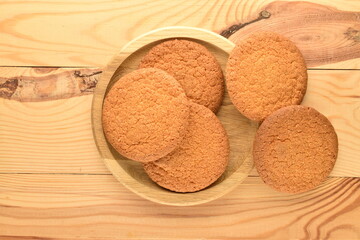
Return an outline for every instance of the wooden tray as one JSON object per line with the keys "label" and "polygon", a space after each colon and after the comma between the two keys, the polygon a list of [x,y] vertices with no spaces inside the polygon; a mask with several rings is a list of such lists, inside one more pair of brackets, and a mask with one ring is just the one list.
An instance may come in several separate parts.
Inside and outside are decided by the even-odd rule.
{"label": "wooden tray", "polygon": [[169,27],[152,31],[137,38],[126,45],[110,62],[104,70],[95,90],[92,107],[92,120],[93,132],[97,147],[104,162],[107,167],[117,179],[129,189],[135,193],[149,200],[162,204],[182,206],[204,203],[218,198],[229,192],[244,180],[251,170],[253,166],[251,150],[253,140],[258,124],[249,120],[240,114],[232,104],[226,91],[222,106],[217,115],[224,126],[229,137],[231,151],[229,165],[222,177],[209,187],[201,191],[193,193],[177,193],[161,188],[151,180],[144,171],[141,164],[128,159],[118,154],[106,140],[103,131],[101,120],[102,105],[104,97],[113,84],[123,75],[136,69],[142,56],[152,47],[160,42],[170,38],[186,38],[197,42],[205,46],[214,54],[225,73],[225,67],[229,53],[234,47],[233,43],[217,34],[206,30],[188,27]]}

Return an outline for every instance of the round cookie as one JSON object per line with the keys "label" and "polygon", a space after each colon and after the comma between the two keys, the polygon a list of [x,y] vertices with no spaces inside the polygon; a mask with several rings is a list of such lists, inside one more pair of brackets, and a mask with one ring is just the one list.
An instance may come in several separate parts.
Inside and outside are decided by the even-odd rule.
{"label": "round cookie", "polygon": [[296,193],[307,191],[317,186],[325,180],[333,168],[337,157],[338,147],[338,143],[337,136],[333,127],[328,119],[323,115],[314,109],[306,106],[295,105],[279,109],[265,119],[258,130],[254,141],[253,150],[253,156],[255,165],[258,172],[263,181],[273,188],[281,192]]}
{"label": "round cookie", "polygon": [[256,121],[260,121],[278,109],[291,105],[300,104],[306,91],[307,85],[307,71],[305,62],[301,53],[294,43],[282,36],[275,33],[267,32],[261,32],[252,35],[237,45],[230,54],[226,69],[226,81],[228,92],[233,103],[240,112],[248,118]]}
{"label": "round cookie", "polygon": [[193,41],[173,39],[165,41],[155,46],[143,57],[138,68],[151,67],[162,69],[167,72],[175,78],[181,85],[183,87],[188,98],[194,102],[207,107],[214,112],[216,112],[220,106],[222,102],[224,91],[224,82],[221,68],[216,59],[207,49],[207,48]]}
{"label": "round cookie", "polygon": [[161,186],[170,190],[177,192],[194,192],[205,188],[217,180],[225,170],[228,163],[229,153],[229,144],[227,135],[221,123],[211,111],[202,105],[190,103],[190,112],[189,123],[185,137],[180,146],[168,155],[156,161],[144,164],[144,169],[151,179]]}
{"label": "round cookie", "polygon": [[166,155],[175,149],[182,140],[185,134],[188,123],[189,113],[189,107],[187,98],[184,91],[178,82],[171,76],[162,70],[151,68],[147,68],[134,71],[122,77],[115,83],[106,96],[104,101],[102,115],[102,122],[105,135],[110,144],[121,154],[130,159],[141,162],[146,162],[158,159]]}

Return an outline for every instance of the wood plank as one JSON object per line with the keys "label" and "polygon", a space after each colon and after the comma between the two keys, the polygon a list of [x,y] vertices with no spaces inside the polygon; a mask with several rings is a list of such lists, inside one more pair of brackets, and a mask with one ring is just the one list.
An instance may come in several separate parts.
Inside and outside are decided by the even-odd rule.
{"label": "wood plank", "polygon": [[360,178],[331,178],[318,188],[307,193],[292,195],[278,193],[264,185],[258,177],[249,178],[235,190],[221,199],[202,205],[190,207],[178,207],[164,206],[142,199],[124,188],[110,175],[78,175],[0,174],[0,239],[11,239],[15,237],[22,239],[74,239],[125,239],[173,238],[182,239],[188,238],[237,239],[251,239],[255,238],[268,239],[360,239],[360,222],[354,220],[360,218]]}
{"label": "wood plank", "polygon": [[[0,172],[18,173],[109,173],[100,159],[92,137],[90,114],[92,96],[91,92],[93,88],[89,88],[86,92],[79,92],[78,97],[68,98],[75,88],[61,87],[56,97],[61,99],[49,101],[38,101],[52,99],[53,96],[45,95],[35,95],[31,84],[24,84],[23,94],[19,94],[15,100],[0,99]],[[308,89],[303,104],[314,107],[328,117],[336,129],[339,139],[339,155],[334,169],[330,176],[360,177],[360,171],[360,127],[360,71],[342,70],[309,70],[309,76]],[[0,68],[0,76],[12,79],[20,76],[24,80],[38,75],[39,70],[23,68]],[[54,69],[54,75],[71,76],[77,71],[83,71],[78,69]],[[61,82],[58,78],[50,76],[52,72],[42,73],[49,77],[43,79],[51,79]],[[24,100],[34,100],[34,96],[40,96],[40,99],[36,98],[36,102],[18,102]],[[38,80],[39,88],[43,89],[42,80]],[[66,83],[74,78],[65,78]],[[44,86],[48,86],[49,82],[45,81]],[[253,175],[258,175],[254,170]],[[26,86],[31,86],[28,90]]]}
{"label": "wood plank", "polygon": [[[236,23],[245,23],[255,19],[263,9],[267,9],[276,17],[280,8],[268,8],[274,0],[254,1],[250,0],[214,1],[207,0],[193,1],[168,1],[164,0],[150,1],[143,0],[125,1],[102,1],[98,0],[89,2],[84,0],[70,1],[60,0],[55,2],[47,0],[39,1],[1,1],[0,6],[1,17],[0,26],[0,66],[92,66],[103,67],[110,59],[125,43],[137,36],[156,28],[177,25],[201,27],[218,33]],[[358,49],[360,43],[350,40],[346,40],[345,32],[350,29],[348,36],[354,39],[358,39],[359,31],[359,25],[347,17],[350,13],[336,15],[335,13],[323,14],[324,6],[336,8],[342,11],[349,11],[360,12],[360,5],[358,0],[311,0],[311,2],[322,5],[304,5],[301,18],[316,16],[327,21],[310,21],[305,25],[299,21],[290,26],[289,16],[298,17],[286,8],[281,9],[280,16],[276,21],[276,25],[284,35],[289,36],[296,40],[300,36],[302,40],[297,42],[308,49],[306,59],[311,59],[313,55],[320,55],[321,59],[317,58],[317,64],[324,65],[329,68],[359,68],[359,60],[355,59],[345,60],[357,56],[358,51],[352,51],[350,56],[343,54],[339,56],[333,54],[346,49]],[[274,26],[271,17],[260,24]],[[300,3],[291,0],[295,4],[296,12]],[[321,52],[312,50],[321,46]],[[303,26],[298,30],[293,28],[298,25]],[[356,12],[354,17],[359,19]]]}

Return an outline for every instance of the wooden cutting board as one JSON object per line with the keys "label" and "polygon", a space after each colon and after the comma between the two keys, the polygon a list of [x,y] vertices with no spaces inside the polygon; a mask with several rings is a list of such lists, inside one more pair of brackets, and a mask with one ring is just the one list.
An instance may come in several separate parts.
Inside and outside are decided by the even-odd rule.
{"label": "wooden cutting board", "polygon": [[[59,1],[53,2],[44,0],[33,2],[0,2],[0,239],[103,239],[196,238],[237,239],[263,238],[272,239],[360,239],[360,233],[360,20],[360,2],[356,0],[323,0],[308,2],[266,0],[262,1],[161,1],[146,2],[142,0],[117,2],[113,1]],[[308,90],[303,104],[314,107],[330,119],[338,133],[340,146],[339,157],[330,178],[319,188],[303,194],[289,195],[275,192],[262,183],[255,171],[234,191],[216,201],[196,207],[171,207],[161,206],[140,198],[120,185],[106,169],[99,156],[92,137],[90,115],[92,96],[103,67],[107,62],[126,42],[139,35],[153,29],[173,25],[201,27],[219,33],[231,29],[241,28],[228,38],[236,43],[252,32],[262,30],[276,31],[292,39],[302,51],[307,61],[309,77]],[[265,11],[270,14],[268,18],[258,18]]]}

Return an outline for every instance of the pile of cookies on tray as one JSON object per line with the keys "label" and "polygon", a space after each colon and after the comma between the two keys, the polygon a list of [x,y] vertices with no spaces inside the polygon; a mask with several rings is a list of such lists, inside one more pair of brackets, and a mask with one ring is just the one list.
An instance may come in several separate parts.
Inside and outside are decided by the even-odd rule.
{"label": "pile of cookies on tray", "polygon": [[138,69],[121,77],[109,90],[104,100],[102,114],[103,129],[108,142],[124,157],[142,163],[145,171],[152,180],[162,187],[175,192],[194,192],[204,189],[216,181],[225,171],[229,160],[230,148],[227,134],[216,114],[222,103],[226,82],[226,88],[235,107],[247,118],[261,123],[253,144],[253,157],[256,169],[265,183],[279,191],[293,193],[304,192],[317,186],[326,179],[335,164],[338,148],[337,136],[333,127],[327,118],[313,108],[299,105],[302,101],[307,87],[307,71],[304,59],[297,47],[289,40],[282,36],[271,32],[260,32],[252,35],[237,44],[230,54],[227,64],[225,77],[217,60],[208,49],[201,44],[187,39],[174,39],[166,40],[154,46],[141,60]]}

